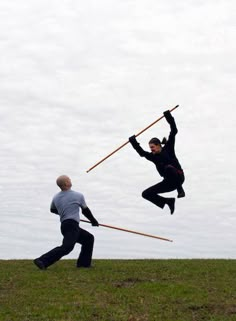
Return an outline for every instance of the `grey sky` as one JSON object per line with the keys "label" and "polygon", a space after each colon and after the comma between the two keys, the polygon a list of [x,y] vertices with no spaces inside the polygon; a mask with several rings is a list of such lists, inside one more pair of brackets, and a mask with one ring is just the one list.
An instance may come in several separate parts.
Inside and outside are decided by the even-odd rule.
{"label": "grey sky", "polygon": [[[236,47],[235,43],[236,25],[234,14],[236,7],[234,0],[224,1],[142,1],[50,1],[40,0],[23,1],[1,0],[0,5],[0,138],[1,149],[0,160],[0,195],[1,199],[0,258],[33,258],[61,242],[58,218],[49,212],[49,204],[53,195],[58,191],[55,182],[57,176],[64,173],[71,176],[74,187],[84,193],[88,204],[96,217],[101,222],[137,230],[174,239],[174,243],[167,243],[114,231],[86,226],[96,237],[94,257],[103,258],[215,257],[236,258],[235,177],[235,112],[234,101],[236,65],[235,61]],[[176,145],[177,156],[185,170],[186,178],[185,186],[187,197],[177,201],[175,214],[171,217],[167,209],[161,210],[140,197],[142,191],[160,180],[154,166],[138,156],[129,145],[87,175],[86,170],[103,157],[162,114],[164,110],[174,107],[177,103],[181,106],[173,113],[179,129]],[[169,134],[168,124],[163,120],[138,138],[144,148],[148,149],[147,141],[153,136],[162,137]],[[76,257],[75,251],[68,257]]]}

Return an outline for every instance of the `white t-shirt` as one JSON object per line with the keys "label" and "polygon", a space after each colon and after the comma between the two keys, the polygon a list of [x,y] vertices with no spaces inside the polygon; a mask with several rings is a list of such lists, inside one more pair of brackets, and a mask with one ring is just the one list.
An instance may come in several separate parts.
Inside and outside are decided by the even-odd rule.
{"label": "white t-shirt", "polygon": [[80,218],[80,208],[85,209],[83,208],[88,208],[87,207],[83,194],[76,192],[72,190],[68,190],[66,191],[62,191],[56,194],[53,198],[51,205],[51,209],[53,210],[57,210],[61,222],[68,219],[72,219],[78,222],[79,224]]}

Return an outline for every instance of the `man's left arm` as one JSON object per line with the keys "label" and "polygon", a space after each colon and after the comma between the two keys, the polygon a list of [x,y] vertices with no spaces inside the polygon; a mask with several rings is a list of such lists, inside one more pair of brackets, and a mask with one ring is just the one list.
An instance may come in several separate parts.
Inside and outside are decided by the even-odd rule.
{"label": "man's left arm", "polygon": [[98,222],[94,217],[91,211],[88,207],[84,207],[86,208],[82,208],[82,212],[85,217],[91,222],[92,226],[99,226],[99,223]]}

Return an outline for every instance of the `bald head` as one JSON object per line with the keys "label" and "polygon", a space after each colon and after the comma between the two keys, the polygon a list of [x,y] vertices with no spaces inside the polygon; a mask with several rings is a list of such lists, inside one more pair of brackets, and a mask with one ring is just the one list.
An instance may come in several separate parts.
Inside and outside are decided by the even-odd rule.
{"label": "bald head", "polygon": [[69,190],[72,186],[71,180],[68,176],[64,175],[62,175],[58,177],[56,181],[57,185],[59,186],[62,191],[64,191]]}

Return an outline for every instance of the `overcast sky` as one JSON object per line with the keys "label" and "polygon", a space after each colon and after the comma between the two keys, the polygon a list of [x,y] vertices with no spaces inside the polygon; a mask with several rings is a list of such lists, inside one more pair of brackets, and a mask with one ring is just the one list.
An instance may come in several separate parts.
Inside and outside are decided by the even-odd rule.
{"label": "overcast sky", "polygon": [[[236,258],[235,169],[236,150],[235,137],[236,132],[235,91],[236,61],[236,24],[235,15],[236,3],[232,0],[179,1],[163,0],[158,1],[110,0],[92,1],[0,0],[0,188],[1,210],[0,239],[0,258],[34,258],[61,243],[59,218],[48,211],[52,196],[59,191],[54,180],[62,173],[71,177],[75,189],[84,193],[88,205],[99,222],[136,230],[173,239],[173,243],[155,240],[103,228],[96,228],[83,224],[96,238],[94,258]],[[171,216],[167,208],[161,210],[141,197],[142,191],[161,180],[153,164],[143,159],[128,145],[108,160],[87,174],[89,168],[136,133],[161,116],[166,109],[173,108],[177,103],[181,106],[173,112],[179,131],[176,141],[176,153],[185,171],[186,180],[185,184],[186,198],[176,200],[176,212]],[[148,150],[148,140],[155,136],[161,138],[169,134],[169,125],[163,120],[137,138],[143,148]],[[69,257],[77,257],[79,247]]]}

